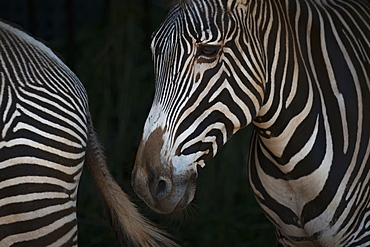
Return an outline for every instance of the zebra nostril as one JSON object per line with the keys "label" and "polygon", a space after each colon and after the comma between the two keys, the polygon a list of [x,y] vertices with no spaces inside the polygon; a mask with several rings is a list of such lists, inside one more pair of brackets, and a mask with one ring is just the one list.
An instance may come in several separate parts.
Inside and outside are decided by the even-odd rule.
{"label": "zebra nostril", "polygon": [[165,178],[160,178],[156,184],[153,192],[153,196],[158,199],[164,197],[169,194],[172,188],[172,184],[170,180]]}
{"label": "zebra nostril", "polygon": [[161,194],[160,193],[165,191],[167,187],[166,182],[163,180],[159,180],[158,184],[157,185],[157,194]]}

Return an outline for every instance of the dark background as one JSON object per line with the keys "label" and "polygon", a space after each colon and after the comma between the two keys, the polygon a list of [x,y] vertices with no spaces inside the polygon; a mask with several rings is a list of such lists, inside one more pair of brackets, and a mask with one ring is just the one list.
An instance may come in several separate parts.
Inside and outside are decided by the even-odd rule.
{"label": "dark background", "polygon": [[[168,9],[162,1],[157,0],[0,0],[0,18],[16,23],[34,35],[46,41],[49,46],[63,57],[66,63],[78,76],[88,92],[90,108],[99,137],[104,146],[110,169],[116,180],[138,206],[140,211],[163,228],[173,234],[182,246],[200,247],[213,246],[275,246],[273,227],[267,220],[255,201],[248,183],[246,163],[251,127],[241,130],[230,140],[216,157],[200,171],[196,196],[193,203],[185,211],[165,216],[153,213],[133,192],[130,185],[130,177],[143,126],[151,105],[154,93],[153,69],[150,50],[150,36],[165,18]],[[118,246],[104,213],[100,196],[90,177],[89,172],[85,168],[80,184],[78,202],[79,246]]]}

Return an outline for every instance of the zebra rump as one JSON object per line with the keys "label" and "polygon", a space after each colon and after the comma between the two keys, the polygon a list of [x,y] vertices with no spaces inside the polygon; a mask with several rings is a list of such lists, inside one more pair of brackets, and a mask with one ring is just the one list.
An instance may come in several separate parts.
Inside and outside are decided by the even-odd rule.
{"label": "zebra rump", "polygon": [[77,220],[76,211],[77,191],[83,165],[87,165],[101,193],[119,240],[123,246],[177,246],[174,242],[168,238],[167,234],[156,228],[141,215],[109,173],[107,166],[94,130],[89,111],[86,91],[77,77],[50,49],[24,32],[4,22],[0,22],[0,176],[0,246],[77,246]]}

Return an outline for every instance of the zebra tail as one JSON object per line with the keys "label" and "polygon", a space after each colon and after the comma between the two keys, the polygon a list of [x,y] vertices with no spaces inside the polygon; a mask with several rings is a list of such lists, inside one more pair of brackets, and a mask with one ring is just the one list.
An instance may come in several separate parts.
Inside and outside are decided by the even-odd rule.
{"label": "zebra tail", "polygon": [[120,187],[110,174],[99,142],[95,133],[90,115],[88,117],[88,141],[85,164],[86,164],[105,202],[106,210],[116,234],[118,240],[122,246],[139,247],[151,247],[158,246],[171,247],[178,246],[175,242],[171,240],[169,234],[157,228],[143,216],[138,211],[137,207],[130,200],[128,196]]}

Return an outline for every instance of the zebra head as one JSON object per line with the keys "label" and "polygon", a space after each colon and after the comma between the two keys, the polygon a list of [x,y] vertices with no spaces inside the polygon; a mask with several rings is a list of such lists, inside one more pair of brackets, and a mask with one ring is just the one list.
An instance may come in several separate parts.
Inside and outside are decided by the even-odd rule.
{"label": "zebra head", "polygon": [[151,46],[153,56],[156,81],[155,97],[148,117],[146,121],[133,172],[132,181],[135,192],[155,211],[161,213],[169,213],[175,210],[184,208],[194,197],[198,165],[204,167],[206,162],[212,158],[235,132],[252,122],[261,107],[264,89],[262,50],[252,37],[255,32],[255,20],[245,18],[249,9],[244,0],[186,0],[179,3],[171,10],[166,20],[154,34]]}

